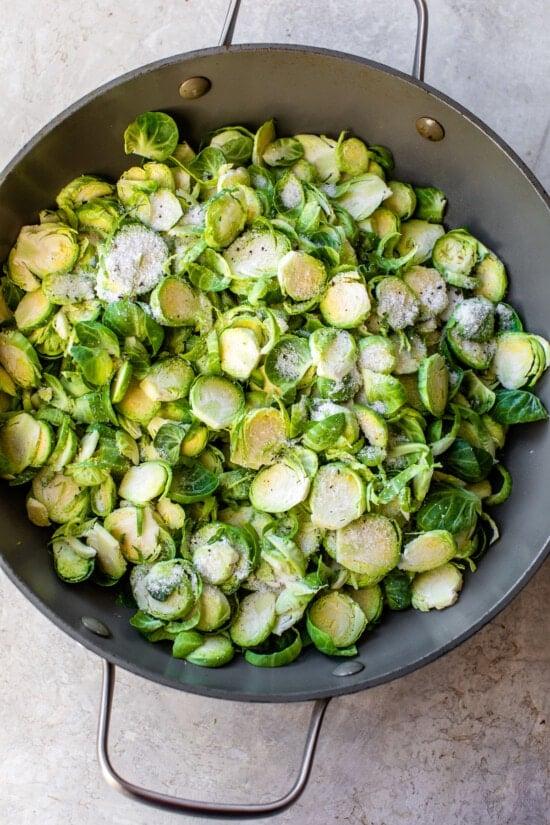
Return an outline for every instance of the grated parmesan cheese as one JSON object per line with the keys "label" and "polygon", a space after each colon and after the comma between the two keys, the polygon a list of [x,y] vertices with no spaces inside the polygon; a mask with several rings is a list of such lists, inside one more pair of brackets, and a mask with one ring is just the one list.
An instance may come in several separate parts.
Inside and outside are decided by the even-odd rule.
{"label": "grated parmesan cheese", "polygon": [[168,257],[168,249],[163,239],[155,232],[142,226],[133,225],[124,228],[115,235],[108,251],[104,258],[102,267],[99,272],[96,287],[98,297],[102,300],[110,302],[125,297],[131,297],[149,292],[155,287],[164,275],[164,270]]}

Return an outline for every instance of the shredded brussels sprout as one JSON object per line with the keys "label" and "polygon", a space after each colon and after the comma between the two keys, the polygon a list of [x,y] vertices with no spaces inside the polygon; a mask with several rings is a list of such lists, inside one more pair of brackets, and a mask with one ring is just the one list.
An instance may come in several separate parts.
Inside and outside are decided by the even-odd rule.
{"label": "shredded brussels sprout", "polygon": [[441,610],[456,602],[465,577],[499,533],[487,510],[512,495],[512,476],[499,458],[510,425],[547,420],[547,411],[532,389],[550,363],[550,345],[542,336],[526,331],[516,310],[504,301],[509,280],[503,261],[465,228],[443,226],[447,195],[438,188],[396,180],[391,150],[346,134],[278,136],[272,119],[253,132],[243,126],[225,126],[207,135],[196,154],[167,113],[145,112],[126,128],[123,148],[136,159],[115,183],[84,174],[62,186],[54,210],[42,210],[37,224],[21,227],[0,281],[0,476],[13,486],[28,484],[27,515],[36,526],[52,527],[51,558],[56,575],[71,585],[90,579],[119,591],[138,608],[129,622],[149,641],[171,643],[173,657],[204,668],[226,665],[239,649],[250,666],[273,668],[292,663],[310,642],[325,656],[354,656],[359,642],[391,610]]}

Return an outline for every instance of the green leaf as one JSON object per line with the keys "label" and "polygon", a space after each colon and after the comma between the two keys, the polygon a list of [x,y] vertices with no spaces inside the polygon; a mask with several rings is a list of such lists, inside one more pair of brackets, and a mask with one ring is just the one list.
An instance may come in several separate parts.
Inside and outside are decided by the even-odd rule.
{"label": "green leaf", "polygon": [[477,482],[485,479],[491,470],[493,465],[493,458],[490,453],[483,449],[472,445],[462,438],[457,438],[445,454],[443,459],[446,467],[453,473],[460,478],[468,482]]}
{"label": "green leaf", "polygon": [[169,497],[178,503],[185,504],[196,502],[204,499],[216,490],[219,484],[219,479],[214,473],[208,470],[199,463],[196,463],[192,466],[186,466],[178,468],[174,471]]}
{"label": "green leaf", "polygon": [[481,511],[481,501],[476,494],[459,487],[442,487],[429,495],[416,516],[416,522],[418,530],[427,531],[439,529],[447,530],[451,533],[455,534],[474,527],[478,516]]}
{"label": "green leaf", "polygon": [[497,421],[502,424],[508,425],[534,422],[548,419],[548,412],[538,397],[528,391],[503,389],[496,391],[496,399],[495,404],[491,411],[491,416]]}

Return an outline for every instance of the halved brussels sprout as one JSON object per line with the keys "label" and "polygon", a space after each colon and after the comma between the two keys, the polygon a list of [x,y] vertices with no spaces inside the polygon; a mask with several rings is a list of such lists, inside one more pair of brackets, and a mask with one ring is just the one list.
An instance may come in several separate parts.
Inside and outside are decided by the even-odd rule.
{"label": "halved brussels sprout", "polygon": [[478,242],[466,229],[454,229],[436,240],[432,253],[433,263],[448,283],[458,287],[471,289],[478,285],[476,279],[469,276],[478,260]]}
{"label": "halved brussels sprout", "polygon": [[452,564],[447,563],[436,568],[420,574],[415,577],[412,583],[412,606],[421,611],[428,611],[432,609],[440,610],[451,606],[456,602],[463,583],[463,576],[459,569]]}
{"label": "halved brussels sprout", "polygon": [[205,582],[211,585],[219,586],[223,592],[229,594],[235,592],[252,571],[255,563],[254,546],[249,534],[241,528],[215,521],[201,527],[192,535],[189,546],[193,564]]}
{"label": "halved brussels sprout", "polygon": [[366,496],[365,485],[358,473],[342,462],[332,462],[320,467],[313,481],[309,503],[311,511],[311,520],[316,526],[331,530],[336,530],[345,526],[357,519],[364,511],[366,507]]}
{"label": "halved brussels sprout", "polygon": [[144,391],[137,379],[131,378],[129,385],[122,399],[117,404],[117,410],[129,420],[145,424],[149,423],[154,416],[158,414],[161,404],[160,400],[153,400],[149,394]]}
{"label": "halved brussels sprout", "polygon": [[284,394],[298,385],[304,378],[312,363],[310,351],[307,340],[294,335],[284,335],[277,342],[267,355],[265,361],[265,374],[269,381]]}
{"label": "halved brussels sprout", "polygon": [[355,405],[353,409],[362,432],[367,439],[370,445],[382,449],[387,447],[389,435],[388,426],[384,418],[372,408],[361,405]]}
{"label": "halved brussels sprout", "polygon": [[[12,416],[5,422],[0,430],[0,454],[6,465],[5,470],[8,474],[15,476],[21,473],[29,466],[39,466],[46,461],[53,445],[51,441],[51,431],[46,422],[39,421],[27,412],[19,412]],[[43,428],[49,435],[49,449],[43,461],[39,460],[42,456],[42,449],[39,449]]]}
{"label": "halved brussels sprout", "polygon": [[410,265],[421,264],[428,260],[432,255],[432,251],[437,240],[445,234],[445,228],[439,224],[433,224],[423,220],[411,219],[401,224],[401,237],[397,245],[397,251],[400,256],[404,256],[416,247],[416,251],[409,263]]}
{"label": "halved brussels sprout", "polygon": [[477,281],[477,286],[474,291],[476,295],[483,297],[495,303],[503,300],[507,290],[507,274],[503,263],[494,253],[490,252],[476,265],[473,274]]}
{"label": "halved brussels sprout", "polygon": [[336,149],[336,155],[339,167],[342,172],[352,176],[358,176],[364,174],[368,170],[370,158],[368,149],[364,142],[357,138],[352,137],[338,142]]}
{"label": "halved brussels sprout", "polygon": [[27,332],[45,323],[52,313],[54,308],[42,290],[39,289],[34,291],[26,293],[21,300],[15,310],[14,315],[15,321],[19,330],[23,332]]}
{"label": "halved brussels sprout", "polygon": [[119,230],[111,239],[102,258],[102,264],[98,272],[96,287],[98,298],[109,303],[125,297],[133,297],[151,291],[163,277],[168,259],[168,249],[165,242],[156,232],[143,226],[135,225],[128,225]]}
{"label": "halved brussels sprout", "polygon": [[369,625],[376,623],[379,619],[382,613],[384,600],[381,588],[377,583],[369,586],[356,589],[350,589],[345,592],[360,606],[366,618]]}
{"label": "halved brussels sprout", "polygon": [[47,223],[38,225],[31,225],[22,227],[8,261],[8,273],[13,282],[25,290],[35,290],[39,285],[35,278],[41,279],[47,275],[68,272],[74,267],[79,255],[79,248],[76,231],[70,227],[60,223]]}
{"label": "halved brussels sprout", "polygon": [[[50,520],[54,522],[62,524],[79,519],[83,519],[88,510],[89,500],[89,494],[87,490],[81,490],[77,483],[70,477],[62,473],[58,473],[47,467],[40,470],[33,480],[27,503],[27,510],[30,520],[42,526]],[[37,521],[33,516],[41,514],[44,521]]]}
{"label": "halved brussels sprout", "polygon": [[256,470],[260,469],[265,464],[270,464],[281,451],[286,443],[289,434],[287,421],[280,409],[272,408],[261,408],[248,411],[233,429],[231,437],[231,461],[238,465]]}
{"label": "halved brussels sprout", "polygon": [[336,534],[336,561],[345,568],[355,573],[360,574],[362,586],[378,583],[399,561],[400,540],[395,528],[391,521],[383,515],[369,514],[361,517],[339,529]]}
{"label": "halved brussels sprout", "polygon": [[57,205],[62,209],[67,207],[72,210],[98,198],[108,197],[114,193],[114,186],[110,183],[97,177],[89,175],[82,175],[69,182],[59,193],[56,198]]}
{"label": "halved brussels sprout", "polygon": [[204,217],[205,226],[204,231],[205,240],[209,246],[215,249],[221,249],[229,246],[244,228],[246,221],[246,213],[240,201],[229,191],[223,191],[209,200],[206,206]]}
{"label": "halved brussels sprout", "polygon": [[72,584],[81,582],[87,579],[93,573],[95,552],[77,539],[78,538],[61,536],[52,541],[53,560],[55,570],[60,579]]}
{"label": "halved brussels sprout", "polygon": [[271,465],[260,470],[252,481],[249,494],[252,505],[258,510],[273,513],[284,513],[302,502],[307,498],[310,488],[310,476],[307,468],[301,460],[301,455],[290,451],[286,455]]}
{"label": "halved brussels sprout", "polygon": [[130,468],[124,476],[119,486],[119,496],[135,505],[142,505],[158,497],[166,495],[172,479],[170,467],[165,461],[149,461]]}
{"label": "halved brussels sprout", "polygon": [[130,580],[133,594],[139,609],[156,618],[167,620],[173,620],[184,617],[192,610],[201,593],[202,585],[200,578],[190,563],[183,559],[170,559],[152,564],[140,564],[134,567],[130,575]]}
{"label": "halved brussels sprout", "polygon": [[163,551],[163,547],[171,542],[170,535],[163,530],[155,519],[152,508],[148,506],[141,508],[130,506],[126,506],[115,510],[108,514],[104,521],[104,527],[110,534],[120,542],[120,548],[123,555],[126,560],[135,564],[151,563],[155,561]]}
{"label": "halved brussels sprout", "polygon": [[174,153],[179,139],[177,126],[173,118],[163,112],[146,112],[139,115],[126,129],[124,135],[124,148],[127,155],[133,153],[155,161],[164,161]]}
{"label": "halved brussels sprout", "polygon": [[219,667],[224,665],[231,661],[235,652],[230,639],[226,636],[213,634],[205,637],[201,645],[195,649],[185,657],[187,662],[202,667]]}
{"label": "halved brussels sprout", "polygon": [[341,381],[354,367],[357,354],[357,349],[354,338],[347,331],[328,328],[320,328],[312,333],[309,339],[310,352],[319,377],[331,379],[335,381]]}
{"label": "halved brussels sprout", "polygon": [[120,545],[117,539],[113,536],[97,521],[86,535],[86,543],[96,551],[96,559],[97,565],[101,572],[111,581],[115,581],[121,578],[126,571],[127,567],[126,561],[120,550]]}
{"label": "halved brussels sprout", "polygon": [[279,262],[290,249],[290,243],[286,236],[276,231],[269,231],[255,227],[245,231],[222,254],[229,265],[233,278],[242,280],[272,277],[276,277]]}
{"label": "halved brussels sprout", "polygon": [[336,150],[337,143],[333,139],[323,136],[307,134],[299,134],[294,137],[299,141],[303,148],[305,160],[314,166],[319,180],[324,183],[329,184],[337,182],[340,176],[340,172]]}
{"label": "halved brussels sprout", "polygon": [[395,367],[396,359],[395,347],[391,340],[381,335],[370,335],[360,340],[359,345],[359,356],[357,364],[360,369],[367,369],[376,372],[387,374],[391,373]]}
{"label": "halved brussels sprout", "polygon": [[289,251],[278,263],[278,280],[283,294],[296,301],[309,301],[320,296],[323,290],[326,280],[326,270],[324,264],[318,259],[302,251]]}
{"label": "halved brussels sprout", "polygon": [[328,655],[355,655],[357,651],[354,645],[366,628],[367,620],[359,604],[348,595],[338,591],[332,591],[317,598],[311,605],[307,614],[307,627],[309,635],[317,649]]}
{"label": "halved brussels sprout", "polygon": [[417,203],[415,191],[411,185],[400,181],[388,181],[387,186],[391,190],[391,194],[385,198],[383,202],[385,207],[395,213],[401,219],[406,220],[411,217],[415,210]]}
{"label": "halved brussels sprout", "polygon": [[377,309],[378,315],[388,323],[396,332],[414,324],[419,316],[419,305],[414,293],[401,278],[393,276],[387,276],[380,281],[376,287]]}
{"label": "halved brussels sprout", "polygon": [[194,372],[187,362],[177,356],[162,359],[151,367],[145,378],[141,380],[140,387],[151,400],[165,402],[187,397],[194,378]]}
{"label": "halved brussels sprout", "polygon": [[419,306],[419,321],[425,321],[438,316],[446,310],[448,303],[447,289],[444,280],[436,269],[415,265],[406,270],[403,276],[403,281],[415,295]]}
{"label": "halved brussels sprout", "polygon": [[95,232],[102,236],[107,236],[112,234],[117,230],[122,217],[120,206],[115,198],[103,197],[98,196],[80,206],[76,211],[79,227],[87,232]]}
{"label": "halved brussels sprout", "polygon": [[175,327],[184,326],[195,326],[201,313],[201,304],[197,294],[188,283],[178,277],[169,275],[163,278],[154,289],[150,297],[150,305],[153,316],[157,322],[165,326]]}
{"label": "halved brussels sprout", "polygon": [[436,417],[441,417],[446,409],[449,392],[449,372],[444,357],[436,352],[421,362],[418,371],[418,387],[421,400],[428,411]]}
{"label": "halved brussels sprout", "polygon": [[368,404],[375,411],[386,417],[392,416],[406,403],[407,397],[405,387],[401,380],[392,376],[379,373],[367,369],[363,369],[362,374],[365,398]]}
{"label": "halved brussels sprout", "polygon": [[225,594],[218,588],[208,583],[204,582],[202,592],[198,602],[199,606],[200,616],[199,620],[196,626],[199,631],[211,632],[218,629],[227,623],[231,615],[231,605]]}
{"label": "halved brussels sprout", "polygon": [[413,572],[422,572],[434,569],[450,561],[457,553],[456,543],[451,533],[445,530],[433,530],[421,534],[407,543],[404,547],[399,566],[401,570]]}
{"label": "halved brussels sprout", "polygon": [[447,199],[443,191],[434,187],[414,187],[417,203],[415,213],[415,217],[419,219],[435,223],[441,223],[444,215],[447,203]]}
{"label": "halved brussels sprout", "polygon": [[252,163],[257,166],[261,166],[263,163],[263,155],[268,146],[276,139],[274,120],[270,119],[259,127],[255,135],[253,140],[252,159]]}
{"label": "halved brussels sprout", "polygon": [[219,338],[221,369],[224,373],[245,382],[257,366],[261,357],[261,352],[257,336],[254,330],[247,327],[233,326],[222,331]]}
{"label": "halved brussels sprout", "polygon": [[216,147],[222,151],[227,162],[233,164],[244,164],[250,162],[253,146],[253,138],[252,134],[242,127],[229,128],[218,130],[213,136],[210,141],[210,145]]}
{"label": "halved brussels sprout", "polygon": [[537,381],[547,365],[544,350],[535,336],[521,332],[511,332],[498,335],[496,339],[496,349],[494,357],[493,367],[497,378],[503,387],[507,389],[518,389],[527,384],[531,386]]}
{"label": "halved brussels sprout", "polygon": [[193,414],[210,428],[216,430],[224,429],[235,423],[242,412],[244,407],[244,396],[239,385],[232,382],[225,378],[217,376],[201,376],[195,380],[191,388],[189,397]]}
{"label": "halved brussels sprout", "polygon": [[230,628],[231,640],[240,647],[253,647],[262,643],[270,634],[275,624],[276,616],[275,606],[276,602],[276,594],[269,592],[253,592],[245,597],[240,603],[235,617]]}
{"label": "halved brussels sprout", "polygon": [[304,153],[304,148],[300,142],[295,138],[281,138],[275,140],[268,144],[264,151],[262,156],[263,160],[268,166],[281,167],[291,166],[303,157]]}
{"label": "halved brussels sprout", "polygon": [[325,292],[320,302],[319,308],[322,316],[327,323],[337,328],[348,329],[359,326],[367,317],[371,308],[371,303],[368,291],[362,277],[355,269],[338,273],[331,279]]}

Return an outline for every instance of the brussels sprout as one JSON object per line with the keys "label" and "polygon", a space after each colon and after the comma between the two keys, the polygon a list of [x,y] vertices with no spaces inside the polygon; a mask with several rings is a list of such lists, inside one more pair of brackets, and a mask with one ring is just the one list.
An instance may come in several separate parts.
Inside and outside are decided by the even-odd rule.
{"label": "brussels sprout", "polygon": [[80,254],[75,230],[61,223],[48,223],[22,227],[8,261],[8,273],[12,281],[23,289],[29,291],[36,289],[39,285],[37,278],[41,279],[47,275],[62,273],[72,270]]}
{"label": "brussels sprout", "polygon": [[477,286],[477,282],[475,278],[469,276],[478,259],[478,242],[466,229],[454,229],[436,240],[433,248],[432,257],[434,265],[442,275],[448,283],[458,287],[471,289]]}
{"label": "brussels sprout", "polygon": [[281,291],[295,301],[308,301],[320,297],[326,281],[326,269],[321,261],[302,251],[290,251],[279,261],[277,274]]}
{"label": "brussels sprout", "polygon": [[478,284],[474,291],[476,295],[483,297],[495,303],[501,301],[505,296],[507,289],[507,277],[505,268],[502,262],[497,256],[490,252],[476,265],[473,274]]}
{"label": "brussels sprout", "polygon": [[343,192],[337,196],[336,201],[340,206],[348,211],[355,220],[361,221],[369,217],[381,204],[387,198],[393,194],[382,178],[370,173],[366,173],[342,184],[339,188]]}
{"label": "brussels sprout", "polygon": [[90,505],[92,510],[97,516],[106,517],[115,509],[117,501],[117,492],[116,485],[111,476],[109,476],[102,483],[91,488],[90,493]]}
{"label": "brussels sprout", "polygon": [[185,657],[187,662],[196,665],[204,667],[219,667],[228,663],[233,657],[235,652],[230,639],[223,635],[216,635],[215,634],[206,637],[200,646],[195,649]]}
{"label": "brussels sprout", "polygon": [[39,523],[33,519],[33,513],[42,512],[45,518],[57,523],[63,524],[84,517],[88,509],[89,495],[86,490],[81,490],[74,480],[65,474],[56,472],[46,467],[40,471],[33,479],[29,496],[27,500],[27,507],[29,518],[34,523]]}
{"label": "brussels sprout", "polygon": [[548,414],[543,404],[536,396],[529,392],[522,390],[516,390],[505,389],[501,390],[497,390],[495,394],[496,398],[494,406],[491,411],[492,417],[500,424],[507,425],[525,423],[543,420],[547,420]]}
{"label": "brussels sprout", "polygon": [[150,298],[150,304],[153,316],[157,322],[165,326],[175,327],[184,325],[195,326],[199,317],[201,308],[198,296],[186,282],[176,276],[168,276],[163,278],[153,291]]}
{"label": "brussels sprout", "polygon": [[433,530],[423,533],[410,541],[404,546],[399,566],[400,570],[415,572],[422,572],[433,569],[451,560],[458,553],[453,536],[447,530]]}
{"label": "brussels sprout", "polygon": [[165,402],[187,397],[194,378],[194,372],[187,362],[177,356],[163,359],[152,366],[146,376],[140,383],[140,387],[151,400]]}
{"label": "brussels sprout", "polygon": [[420,611],[439,610],[451,606],[456,602],[463,583],[462,573],[452,564],[446,563],[434,569],[417,575],[412,582],[412,606]]}
{"label": "brussels sprout", "polygon": [[231,432],[231,461],[238,465],[256,470],[260,469],[264,464],[270,464],[282,449],[288,437],[288,425],[285,417],[279,409],[271,408],[259,408],[247,412]]}
{"label": "brussels sprout", "polygon": [[94,176],[86,175],[82,175],[69,182],[59,193],[56,199],[57,204],[61,209],[68,208],[72,210],[99,198],[107,197],[113,194],[114,190],[114,186],[110,183]]}
{"label": "brussels sprout", "polygon": [[307,627],[309,635],[317,649],[328,655],[338,655],[349,656],[357,653],[354,643],[359,639],[366,627],[367,621],[366,617],[358,603],[344,593],[335,591],[322,595],[313,602],[308,611],[307,618]]}
{"label": "brussels sprout", "polygon": [[445,233],[444,227],[438,224],[433,224],[423,220],[411,219],[401,224],[401,237],[397,245],[397,251],[399,255],[403,256],[410,252],[412,248],[416,248],[415,254],[409,262],[412,265],[423,263],[431,257],[434,246],[438,239],[442,237]]}
{"label": "brussels sprout", "polygon": [[415,323],[419,315],[419,307],[414,293],[401,278],[389,276],[382,279],[376,287],[376,295],[378,303],[377,309],[378,315],[386,321],[395,330],[401,330]]}
{"label": "brussels sprout", "polygon": [[21,388],[26,389],[38,386],[41,378],[41,371],[39,359],[33,347],[22,333],[14,330],[0,331],[0,363],[14,383]]}
{"label": "brussels sprout", "polygon": [[405,403],[407,399],[405,388],[401,380],[389,375],[379,373],[363,368],[362,373],[365,397],[368,403],[375,412],[387,417],[396,413]]}
{"label": "brussels sprout", "polygon": [[75,538],[61,536],[53,540],[52,545],[54,568],[59,578],[69,583],[79,583],[89,578],[94,568],[94,560],[95,552]]}
{"label": "brussels sprout", "polygon": [[223,372],[242,381],[247,380],[260,361],[261,353],[257,336],[253,330],[246,327],[235,326],[225,329],[220,335],[219,339],[221,366]]}
{"label": "brussels sprout", "polygon": [[197,574],[189,563],[183,559],[171,559],[151,564],[140,564],[134,567],[130,576],[132,591],[139,609],[156,618],[167,620],[174,620],[186,616],[192,609],[201,592],[202,584]]}
{"label": "brussels sprout", "polygon": [[364,586],[378,583],[386,574],[390,570],[396,566],[399,560],[399,537],[391,521],[383,515],[376,515],[365,515],[338,529],[336,536],[336,561],[348,570],[361,575],[361,581]]}
{"label": "brussels sprout", "polygon": [[275,345],[267,355],[265,361],[265,373],[270,382],[283,394],[297,386],[306,374],[312,363],[310,351],[307,341],[297,336],[286,335],[281,337]]}
{"label": "brussels sprout", "polygon": [[170,116],[161,112],[146,112],[138,116],[126,129],[124,135],[124,147],[126,155],[133,153],[155,161],[164,161],[173,154],[178,143],[178,129],[176,124]]}
{"label": "brussels sprout", "polygon": [[255,228],[248,229],[230,245],[222,254],[229,265],[233,277],[237,279],[256,279],[276,276],[279,262],[290,249],[290,242],[282,233],[275,231],[271,232]]}
{"label": "brussels sprout", "polygon": [[269,638],[264,642],[253,649],[249,649],[245,650],[244,657],[247,662],[257,667],[279,667],[290,663],[296,659],[300,654],[302,649],[302,643],[300,635],[295,629],[289,629],[280,636],[276,636]]}
{"label": "brussels sprout", "polygon": [[544,351],[538,340],[534,336],[521,332],[510,332],[497,335],[493,367],[497,378],[503,387],[511,390],[518,389],[526,384],[531,386],[537,381],[547,365]]}
{"label": "brussels sprout", "polygon": [[340,381],[354,368],[357,353],[357,349],[354,338],[347,331],[328,328],[322,328],[313,332],[309,340],[310,352],[319,377]]}
{"label": "brussels sprout", "polygon": [[443,219],[447,203],[446,197],[442,190],[432,187],[414,187],[414,191],[416,196],[416,205],[415,216],[416,218],[434,223],[441,223]]}
{"label": "brussels sprout", "polygon": [[206,206],[204,217],[205,226],[204,235],[207,244],[214,249],[220,249],[229,246],[241,232],[246,222],[246,212],[238,199],[231,192],[223,191],[209,200]]}
{"label": "brussels sprout", "polygon": [[386,208],[395,213],[401,219],[406,220],[411,217],[415,210],[417,202],[415,191],[411,185],[398,181],[389,181],[386,186],[391,190],[391,194],[385,198],[383,202]]}
{"label": "brussels sprout", "polygon": [[219,588],[207,583],[203,583],[203,587],[199,602],[200,617],[196,626],[199,631],[211,632],[218,629],[227,623],[231,615],[231,607],[229,601],[223,592]]}
{"label": "brussels sprout", "polygon": [[146,424],[159,412],[161,403],[159,399],[155,400],[144,390],[136,379],[132,378],[124,396],[116,405],[118,411],[127,418],[135,422]]}
{"label": "brussels sprout", "polygon": [[338,142],[336,149],[336,155],[339,167],[342,172],[352,176],[358,176],[363,174],[368,171],[370,157],[368,149],[364,142],[357,138],[353,137]]}
{"label": "brussels sprout", "polygon": [[269,143],[263,152],[262,159],[268,166],[279,167],[291,166],[297,161],[303,158],[304,154],[304,148],[300,141],[295,138],[280,138]]}
{"label": "brussels sprout", "polygon": [[359,369],[367,369],[376,372],[387,374],[392,372],[396,363],[396,359],[395,346],[391,340],[381,335],[370,335],[360,340],[359,345],[359,350],[358,365]]}
{"label": "brussels sprout", "polygon": [[27,332],[45,323],[49,318],[52,313],[54,308],[42,290],[40,289],[31,292],[27,292],[23,297],[16,308],[14,314],[14,318],[18,329],[22,332]]}
{"label": "brussels sprout", "polygon": [[240,604],[236,615],[230,627],[231,640],[240,647],[254,647],[265,641],[273,629],[276,618],[275,606],[276,602],[276,594],[269,592],[253,592],[244,598]]}
{"label": "brussels sprout", "polygon": [[128,225],[118,231],[108,245],[98,273],[96,287],[98,296],[102,301],[111,302],[128,296],[133,297],[148,292],[156,286],[163,276],[168,257],[168,250],[164,241],[155,232],[142,226]]}
{"label": "brussels sprout", "polygon": [[166,462],[158,461],[149,461],[134,467],[131,467],[124,476],[119,487],[119,496],[136,505],[142,505],[158,497],[166,494],[171,482],[172,474],[169,466]]}
{"label": "brussels sprout", "polygon": [[299,134],[294,137],[299,141],[303,148],[305,160],[314,166],[319,180],[324,183],[329,184],[334,183],[338,180],[340,173],[336,151],[337,142],[327,137],[307,134]]}
{"label": "brussels sprout", "polygon": [[185,504],[203,500],[216,490],[219,485],[219,478],[215,473],[207,469],[197,462],[191,467],[186,466],[176,468],[173,473],[172,482],[169,492],[169,497],[178,503]]}
{"label": "brussels sprout", "polygon": [[155,561],[163,550],[163,543],[169,535],[163,531],[154,517],[152,509],[148,506],[141,508],[130,506],[125,506],[108,514],[104,521],[104,527],[110,534],[120,542],[120,549],[126,560],[136,564],[149,563]]}
{"label": "brussels sprout", "polygon": [[430,413],[436,417],[441,417],[443,414],[447,405],[449,389],[449,375],[447,366],[445,360],[442,355],[436,353],[422,360],[419,367],[418,374],[418,384],[419,394],[423,404]]}
{"label": "brussels sprout", "polygon": [[193,384],[189,395],[192,410],[194,415],[212,429],[219,430],[226,428],[237,420],[244,408],[244,398],[241,388],[225,378],[216,376],[200,376]]}
{"label": "brussels sprout", "polygon": [[488,475],[492,468],[493,464],[493,457],[491,453],[480,447],[471,444],[463,438],[456,438],[448,451],[444,454],[445,466],[454,474],[465,481],[474,482],[482,481]]}
{"label": "brussels sprout", "polygon": [[311,511],[311,520],[316,526],[331,530],[336,530],[349,524],[359,517],[364,511],[366,507],[366,496],[364,483],[360,476],[351,468],[340,462],[335,462],[321,466],[313,481],[309,503]]}
{"label": "brussels sprout", "polygon": [[218,522],[212,522],[199,528],[193,535],[190,542],[190,552],[194,567],[200,574],[203,581],[211,585],[219,586],[223,592],[229,594],[235,592],[252,571],[255,561],[253,544],[245,530],[238,527]]}
{"label": "brussels sprout", "polygon": [[310,488],[310,477],[304,464],[293,454],[289,452],[286,456],[267,467],[261,469],[254,478],[250,487],[250,501],[257,510],[273,513],[284,513],[302,502],[307,498]]}
{"label": "brussels sprout", "polygon": [[97,521],[86,535],[86,543],[96,551],[96,560],[97,566],[107,579],[113,582],[121,578],[126,571],[127,567],[126,561],[120,550],[120,543]]}
{"label": "brussels sprout", "polygon": [[120,207],[116,199],[107,197],[96,197],[81,205],[76,211],[79,228],[89,232],[97,232],[101,237],[113,234],[118,229],[121,219],[121,212]]}
{"label": "brussels sprout", "polygon": [[371,303],[368,291],[359,273],[353,269],[335,275],[330,281],[321,300],[319,307],[322,316],[326,322],[332,326],[344,329],[349,329],[359,326],[369,314],[371,307]]}
{"label": "brussels sprout", "polygon": [[249,162],[252,156],[253,142],[253,138],[252,134],[242,127],[223,129],[216,131],[209,144],[221,150],[227,162],[234,164],[244,164]]}
{"label": "brussels sprout", "polygon": [[19,412],[12,416],[5,422],[0,430],[0,453],[5,470],[10,475],[15,476],[21,473],[29,466],[39,466],[47,461],[48,455],[41,461],[41,454],[40,443],[43,426],[46,434],[50,433],[50,453],[51,449],[51,431],[46,423],[38,420],[26,412]]}
{"label": "brussels sprout", "polygon": [[466,365],[475,369],[482,370],[486,369],[490,366],[495,354],[496,345],[492,340],[485,342],[478,342],[464,338],[458,332],[451,321],[447,327],[445,340],[448,343],[453,355]]}
{"label": "brussels sprout", "polygon": [[447,292],[444,280],[436,269],[416,265],[409,268],[403,275],[403,281],[415,295],[419,306],[419,321],[425,321],[440,315],[447,308],[448,302]]}

